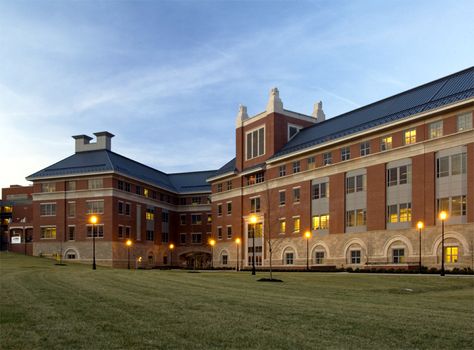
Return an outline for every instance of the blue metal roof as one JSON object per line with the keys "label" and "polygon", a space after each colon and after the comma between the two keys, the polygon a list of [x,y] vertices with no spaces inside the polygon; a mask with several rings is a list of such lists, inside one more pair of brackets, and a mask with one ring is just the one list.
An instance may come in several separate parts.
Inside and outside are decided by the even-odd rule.
{"label": "blue metal roof", "polygon": [[413,115],[469,98],[474,96],[474,66],[467,69],[423,85],[357,109],[332,118],[304,129],[299,133],[278,152],[271,157],[272,159],[322,143],[362,131]]}
{"label": "blue metal roof", "polygon": [[170,175],[125,157],[116,153],[106,150],[97,150],[95,151],[81,152],[77,153],[31,175],[27,177],[27,180],[34,180],[49,177],[75,175],[85,175],[93,173],[110,172],[114,171],[126,176],[132,177],[155,185],[161,188],[174,192],[195,192],[210,191],[210,185],[204,180],[216,171],[195,172],[175,174]]}

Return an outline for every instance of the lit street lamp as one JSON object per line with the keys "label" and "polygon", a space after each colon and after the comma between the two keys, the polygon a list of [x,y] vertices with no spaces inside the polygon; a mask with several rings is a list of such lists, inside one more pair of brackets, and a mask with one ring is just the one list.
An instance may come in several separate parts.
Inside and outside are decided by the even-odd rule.
{"label": "lit street lamp", "polygon": [[256,275],[255,260],[255,231],[256,227],[257,219],[256,215],[252,215],[250,218],[250,222],[253,224],[252,235],[253,246],[252,251],[252,275]]}
{"label": "lit street lamp", "polygon": [[172,256],[173,250],[175,247],[173,243],[172,242],[169,246],[170,252],[170,266],[172,266]]}
{"label": "lit street lamp", "polygon": [[132,242],[129,238],[126,242],[127,249],[128,253],[128,269],[130,269],[130,251],[132,244]]}
{"label": "lit street lamp", "polygon": [[93,262],[92,269],[95,270],[96,270],[96,265],[95,246],[95,225],[97,224],[98,220],[97,216],[94,215],[89,218],[89,221],[92,225],[92,229],[93,247]]}
{"label": "lit street lamp", "polygon": [[441,271],[440,275],[443,276],[445,275],[444,262],[444,249],[445,251],[444,244],[444,226],[447,215],[446,211],[442,211],[439,213],[439,217],[441,221],[442,225],[442,229],[441,248]]}
{"label": "lit street lamp", "polygon": [[209,242],[209,243],[211,246],[211,269],[213,269],[213,259],[214,251],[214,247],[216,243],[217,242],[213,239],[212,238]]}
{"label": "lit street lamp", "polygon": [[422,267],[422,259],[421,238],[422,230],[424,226],[424,224],[422,221],[418,221],[417,223],[417,227],[419,231],[419,273],[421,273]]}
{"label": "lit street lamp", "polygon": [[236,271],[239,271],[239,246],[241,242],[240,238],[236,238],[235,243],[236,241]]}
{"label": "lit street lamp", "polygon": [[304,235],[304,236],[306,239],[306,258],[306,268],[309,272],[309,240],[311,237],[311,233],[310,231],[306,231]]}

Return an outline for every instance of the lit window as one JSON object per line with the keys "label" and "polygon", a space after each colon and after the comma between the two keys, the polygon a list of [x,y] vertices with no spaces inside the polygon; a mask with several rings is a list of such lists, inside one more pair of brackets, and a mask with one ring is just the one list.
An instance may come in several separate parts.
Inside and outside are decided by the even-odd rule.
{"label": "lit window", "polygon": [[154,220],[154,210],[152,209],[147,209],[146,212],[146,220],[150,220],[150,221]]}
{"label": "lit window", "polygon": [[40,234],[40,238],[43,239],[56,239],[56,227],[41,227]]}
{"label": "lit window", "polygon": [[264,129],[265,128],[260,128],[260,129],[247,133],[246,138],[246,150],[247,160],[260,156],[262,156],[265,152]]}
{"label": "lit window", "polygon": [[437,138],[443,136],[443,121],[441,120],[429,124],[428,127],[428,133],[429,139]]}
{"label": "lit window", "polygon": [[445,247],[445,261],[448,263],[457,263],[458,261],[458,247]]}
{"label": "lit window", "polygon": [[366,224],[366,210],[364,209],[358,209],[356,210],[352,210],[346,211],[346,227],[365,226]]}
{"label": "lit window", "polygon": [[411,203],[402,203],[399,205],[400,209],[400,222],[410,222],[411,220]]}
{"label": "lit window", "polygon": [[212,224],[212,216],[213,215],[209,214],[207,216],[207,224]]}
{"label": "lit window", "polygon": [[396,204],[394,205],[389,205],[387,208],[387,221],[390,223],[397,223],[398,221],[398,209]]}
{"label": "lit window", "polygon": [[286,232],[286,220],[284,219],[280,219],[279,222],[280,233],[283,234],[287,233]]}
{"label": "lit window", "polygon": [[147,197],[149,196],[149,190],[145,188],[144,187],[143,194],[146,198]]}
{"label": "lit window", "polygon": [[294,218],[293,219],[293,232],[299,232],[300,230],[300,218],[298,217]]}
{"label": "lit window", "polygon": [[308,169],[314,169],[315,167],[315,157],[313,156],[314,157],[309,157],[308,160]]}
{"label": "lit window", "polygon": [[381,151],[384,151],[392,149],[392,137],[390,136],[388,136],[381,139]]}
{"label": "lit window", "polygon": [[406,145],[410,144],[414,144],[416,141],[416,129],[411,129],[404,132],[404,144]]}
{"label": "lit window", "polygon": [[457,131],[462,131],[470,129],[472,129],[472,113],[464,113],[466,114],[459,115],[457,118]]}
{"label": "lit window", "polygon": [[324,214],[322,215],[316,215],[312,217],[312,230],[324,230],[329,228],[329,214]]}

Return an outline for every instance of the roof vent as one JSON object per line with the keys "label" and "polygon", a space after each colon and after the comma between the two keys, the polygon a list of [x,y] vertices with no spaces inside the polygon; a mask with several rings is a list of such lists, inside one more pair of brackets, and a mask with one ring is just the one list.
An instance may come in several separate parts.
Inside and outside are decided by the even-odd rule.
{"label": "roof vent", "polygon": [[317,123],[321,122],[325,120],[325,114],[323,110],[322,103],[322,101],[317,102],[319,103],[314,104],[314,107],[312,115],[316,120]]}
{"label": "roof vent", "polygon": [[96,136],[96,142],[90,143],[92,139],[89,135],[78,135],[72,137],[75,139],[75,152],[77,153],[89,151],[100,150],[111,150],[111,139],[114,135],[106,131],[101,132],[97,132],[93,134]]}
{"label": "roof vent", "polygon": [[279,96],[279,91],[277,87],[275,87],[271,89],[268,104],[267,102],[266,112],[277,112],[282,113],[283,111],[283,104]]}

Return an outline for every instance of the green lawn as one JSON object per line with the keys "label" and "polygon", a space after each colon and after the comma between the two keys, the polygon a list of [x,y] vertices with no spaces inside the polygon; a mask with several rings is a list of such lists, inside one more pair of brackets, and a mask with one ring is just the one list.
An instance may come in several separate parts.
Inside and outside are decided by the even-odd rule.
{"label": "green lawn", "polygon": [[466,349],[474,347],[474,277],[445,276],[388,275],[333,273],[277,273],[276,278],[284,279],[284,283],[263,283],[256,280],[268,274],[259,272],[256,277],[247,272],[213,272],[189,273],[185,271],[123,270],[99,267],[95,272],[88,266],[72,264],[57,267],[52,260],[20,256],[10,253],[1,253],[0,349],[140,349],[168,348],[172,349],[255,348],[267,349],[362,348],[382,349],[389,348],[404,348]]}

